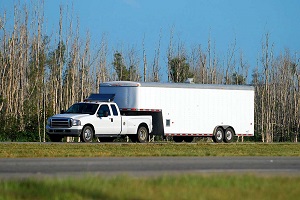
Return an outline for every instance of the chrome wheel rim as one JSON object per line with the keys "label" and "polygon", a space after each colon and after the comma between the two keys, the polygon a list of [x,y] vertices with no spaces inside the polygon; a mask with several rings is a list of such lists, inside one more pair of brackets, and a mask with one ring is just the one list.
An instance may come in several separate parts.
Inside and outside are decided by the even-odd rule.
{"label": "chrome wheel rim", "polygon": [[216,136],[217,140],[221,141],[223,138],[222,131],[220,130],[218,130],[216,134]]}
{"label": "chrome wheel rim", "polygon": [[92,131],[90,129],[86,129],[84,133],[84,136],[86,140],[91,140],[92,136]]}
{"label": "chrome wheel rim", "polygon": [[226,134],[226,138],[227,140],[231,140],[232,138],[232,132],[231,131],[227,131]]}
{"label": "chrome wheel rim", "polygon": [[140,129],[139,134],[139,138],[142,140],[146,140],[147,138],[147,130],[146,132],[145,128],[141,128],[143,129]]}

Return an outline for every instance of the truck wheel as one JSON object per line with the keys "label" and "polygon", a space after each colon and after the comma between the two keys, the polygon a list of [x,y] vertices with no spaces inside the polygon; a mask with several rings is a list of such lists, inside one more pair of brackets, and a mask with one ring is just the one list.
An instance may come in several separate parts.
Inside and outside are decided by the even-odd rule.
{"label": "truck wheel", "polygon": [[148,138],[148,130],[145,126],[141,126],[138,128],[137,135],[137,141],[141,143],[143,143],[147,142]]}
{"label": "truck wheel", "polygon": [[184,141],[188,143],[191,143],[193,141],[194,137],[192,136],[186,136],[185,138],[184,136]]}
{"label": "truck wheel", "polygon": [[224,138],[224,142],[229,143],[233,141],[234,137],[234,130],[233,129],[229,127],[229,129],[228,127],[225,131]]}
{"label": "truck wheel", "polygon": [[64,136],[56,135],[49,135],[51,143],[52,142],[61,142],[63,137]]}
{"label": "truck wheel", "polygon": [[84,142],[92,142],[94,133],[92,128],[89,126],[85,126],[82,132],[80,138],[81,136],[81,141]]}
{"label": "truck wheel", "polygon": [[185,139],[181,136],[173,136],[173,141],[177,143],[183,142],[183,139]]}
{"label": "truck wheel", "polygon": [[224,135],[224,130],[220,127],[218,127],[215,131],[213,138],[213,141],[216,143],[221,143],[223,141]]}

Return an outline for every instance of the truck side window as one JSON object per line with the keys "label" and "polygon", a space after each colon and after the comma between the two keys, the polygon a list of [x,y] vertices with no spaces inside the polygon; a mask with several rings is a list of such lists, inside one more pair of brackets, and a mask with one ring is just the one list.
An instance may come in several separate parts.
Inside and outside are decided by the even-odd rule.
{"label": "truck side window", "polygon": [[116,106],[115,105],[111,105],[111,106],[113,113],[114,116],[118,116],[118,112]]}
{"label": "truck side window", "polygon": [[108,116],[112,115],[110,114],[110,110],[108,106],[109,105],[104,104],[106,105],[101,105],[99,109],[97,114],[98,114],[99,117],[104,117],[105,116],[105,112],[109,113],[108,114]]}

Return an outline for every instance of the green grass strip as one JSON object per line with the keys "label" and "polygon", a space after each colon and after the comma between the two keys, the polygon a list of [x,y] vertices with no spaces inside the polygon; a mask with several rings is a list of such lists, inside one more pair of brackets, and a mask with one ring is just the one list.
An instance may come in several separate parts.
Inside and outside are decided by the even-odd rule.
{"label": "green grass strip", "polygon": [[0,143],[0,158],[25,158],[48,157],[130,157],[153,156],[300,156],[300,144],[294,143],[280,143],[274,144],[252,143],[215,144],[208,143],[186,144],[178,144],[172,143],[162,144],[158,143],[154,144],[153,143],[143,144],[125,143],[109,144],[93,143],[89,144],[75,143],[63,143],[59,144],[55,143]]}
{"label": "green grass strip", "polygon": [[0,180],[0,199],[75,199],[104,199],[108,200],[129,199],[183,199],[190,200],[195,199],[199,200],[204,199],[222,199],[227,200],[241,199],[245,200],[250,199],[283,199],[287,200],[298,199],[300,195],[300,177],[273,177],[275,176],[266,177],[251,175],[182,175],[178,176],[163,176],[152,178],[135,178],[127,176],[117,176],[109,178],[90,176],[79,178],[57,178],[10,180]]}

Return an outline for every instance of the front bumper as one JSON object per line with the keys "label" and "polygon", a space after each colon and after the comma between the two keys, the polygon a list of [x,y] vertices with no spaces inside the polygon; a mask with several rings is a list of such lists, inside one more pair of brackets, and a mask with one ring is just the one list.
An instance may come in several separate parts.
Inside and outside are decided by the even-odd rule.
{"label": "front bumper", "polygon": [[81,127],[61,128],[52,128],[48,126],[46,128],[46,133],[49,135],[56,135],[67,136],[71,136],[75,137],[80,136],[80,135],[82,131],[82,127],[80,126]]}

